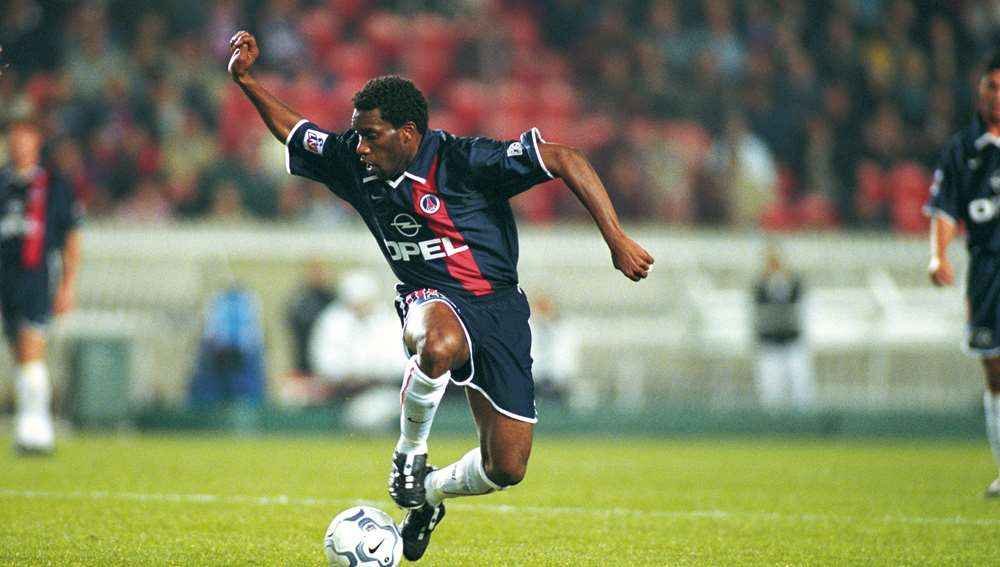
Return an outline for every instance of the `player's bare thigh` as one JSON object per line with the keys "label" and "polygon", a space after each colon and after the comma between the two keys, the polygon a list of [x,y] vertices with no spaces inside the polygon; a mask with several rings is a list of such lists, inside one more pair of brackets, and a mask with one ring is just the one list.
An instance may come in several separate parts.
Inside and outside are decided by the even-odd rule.
{"label": "player's bare thigh", "polygon": [[469,360],[470,349],[465,332],[454,310],[444,301],[430,301],[411,308],[407,316],[403,337],[407,348],[418,355],[418,364],[424,373],[432,377],[440,376],[449,370],[459,368]]}
{"label": "player's bare thigh", "polygon": [[992,358],[984,359],[982,361],[986,376],[987,386],[992,393],[1000,393],[1000,357],[996,357]]}
{"label": "player's bare thigh", "polygon": [[467,387],[466,392],[477,426],[484,465],[487,475],[492,481],[502,486],[508,486],[516,484],[524,478],[531,450],[534,424],[509,417],[497,411],[481,392]]}

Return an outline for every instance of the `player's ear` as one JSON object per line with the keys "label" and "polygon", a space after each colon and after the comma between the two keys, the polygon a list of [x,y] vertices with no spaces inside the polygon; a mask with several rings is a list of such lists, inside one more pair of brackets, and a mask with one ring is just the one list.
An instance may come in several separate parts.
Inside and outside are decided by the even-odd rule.
{"label": "player's ear", "polygon": [[407,121],[399,128],[402,138],[403,143],[408,143],[416,139],[418,132],[415,123],[411,121]]}

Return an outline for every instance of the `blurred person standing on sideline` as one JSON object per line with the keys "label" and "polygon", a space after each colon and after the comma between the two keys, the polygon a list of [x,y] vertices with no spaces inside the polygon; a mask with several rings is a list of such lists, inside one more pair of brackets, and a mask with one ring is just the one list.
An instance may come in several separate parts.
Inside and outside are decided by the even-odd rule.
{"label": "blurred person standing on sideline", "polygon": [[75,302],[75,287],[81,248],[78,226],[81,214],[69,185],[42,164],[43,133],[37,125],[27,120],[18,120],[7,126],[9,164],[0,170],[0,309],[5,337],[17,363],[16,381],[15,450],[20,453],[48,454],[54,450],[55,438],[51,409],[51,383],[46,362],[46,325],[53,310],[58,316],[72,309]]}
{"label": "blurred person standing on sideline", "polygon": [[[951,286],[954,282],[954,272],[947,255],[947,248],[957,233],[960,222],[965,224],[969,264],[966,285],[967,320],[963,350],[982,360],[986,381],[984,406],[988,439],[996,461],[1000,467],[1000,196],[1000,70],[1000,48],[990,55],[979,77],[977,111],[969,125],[955,134],[944,150],[934,177],[925,211],[931,218],[929,276],[934,286]],[[985,490],[986,497],[1000,497],[1000,475]]]}
{"label": "blurred person standing on sideline", "polygon": [[811,353],[803,331],[803,309],[804,287],[800,278],[788,269],[776,245],[768,245],[764,270],[753,289],[755,352],[754,382],[760,404],[767,411],[790,409],[797,411],[808,411],[815,405],[815,382]]}
{"label": "blurred person standing on sideline", "polygon": [[[393,455],[388,492],[399,506],[410,509],[401,526],[405,558],[414,562],[424,555],[432,532],[444,515],[444,497],[485,494],[519,483],[525,475],[536,418],[531,367],[528,301],[517,282],[517,231],[509,199],[539,183],[559,176],[591,214],[610,250],[613,265],[634,282],[647,277],[654,258],[625,234],[601,180],[585,157],[574,148],[544,142],[536,127],[524,132],[518,140],[502,142],[481,137],[461,138],[428,127],[427,100],[412,82],[391,75],[371,79],[353,98],[351,128],[340,134],[321,129],[275,98],[248,72],[260,54],[255,36],[242,30],[233,36],[228,70],[275,137],[287,146],[287,171],[322,182],[359,212],[399,281],[396,308],[403,326],[403,340],[408,356],[400,396],[400,437]],[[427,443],[433,418],[449,380],[464,386],[476,422],[481,445],[439,472],[427,463]]]}

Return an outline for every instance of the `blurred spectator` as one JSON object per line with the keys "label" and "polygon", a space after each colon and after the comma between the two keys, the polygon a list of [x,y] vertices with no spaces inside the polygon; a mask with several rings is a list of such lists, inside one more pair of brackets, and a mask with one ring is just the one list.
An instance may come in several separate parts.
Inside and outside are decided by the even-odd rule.
{"label": "blurred spectator", "polygon": [[193,406],[209,407],[230,402],[256,407],[264,402],[265,390],[263,329],[261,323],[259,302],[255,295],[237,285],[233,285],[217,294],[209,300],[205,313],[205,322],[194,372],[189,389],[190,401]]}
{"label": "blurred spectator", "polygon": [[315,323],[324,309],[338,298],[331,287],[324,266],[318,262],[311,262],[306,266],[303,282],[290,296],[286,310],[287,322],[293,338],[294,367],[293,373],[308,377],[313,376],[313,368],[309,353],[310,341]]}
{"label": "blurred spectator", "polygon": [[754,382],[760,405],[765,409],[771,411],[787,409],[806,412],[814,407],[816,395],[811,353],[805,336],[803,322],[804,286],[799,277],[788,270],[780,253],[774,245],[770,245],[766,253],[764,270],[753,289],[755,353]]}
{"label": "blurred spectator", "polygon": [[748,130],[745,117],[741,111],[733,109],[727,113],[721,137],[715,141],[708,157],[709,169],[716,182],[725,192],[730,221],[737,226],[754,226],[767,206],[777,198],[777,168],[769,149],[758,137]]}
{"label": "blurred spectator", "polygon": [[344,423],[350,427],[366,430],[388,430],[395,427],[399,419],[399,373],[405,361],[404,351],[399,340],[399,319],[378,296],[379,283],[377,278],[368,270],[356,270],[343,275],[338,286],[339,301],[330,304],[324,309],[315,323],[310,341],[309,353],[314,373],[331,387],[333,396],[346,403]]}
{"label": "blurred spectator", "polygon": [[[12,0],[0,5],[0,43],[10,67],[0,78],[0,124],[29,113],[43,116],[50,138],[69,137],[93,182],[92,215],[112,216],[152,182],[166,184],[172,218],[202,218],[212,214],[213,188],[224,178],[235,181],[247,218],[313,223],[340,222],[340,204],[309,185],[285,185],[283,154],[271,144],[259,145],[265,131],[224,71],[228,39],[238,27],[255,28],[269,55],[260,79],[322,125],[340,131],[349,124],[352,92],[381,68],[413,77],[429,95],[439,126],[461,134],[478,130],[497,138],[511,137],[510,123],[536,123],[550,139],[593,151],[618,136],[631,144],[604,160],[641,185],[619,187],[635,221],[755,224],[737,202],[719,203],[729,184],[692,157],[702,151],[697,136],[672,137],[678,120],[718,133],[736,103],[744,110],[747,127],[780,173],[780,195],[796,220],[785,228],[815,226],[800,218],[822,192],[844,227],[890,228],[884,197],[864,192],[876,185],[863,178],[874,165],[883,178],[897,165],[915,162],[929,167],[944,139],[971,115],[970,60],[996,40],[1000,12],[990,2],[918,3],[903,0],[817,2],[763,0],[650,0],[639,2],[548,0],[537,2],[322,2],[310,0],[235,0],[109,3]],[[579,210],[549,196],[521,203],[525,222],[573,221]],[[634,140],[627,122],[646,122],[657,135]],[[404,51],[398,38],[411,22],[415,36],[412,48]],[[662,174],[698,189],[672,192]],[[233,210],[233,195],[223,195],[218,208]],[[824,184],[818,176],[832,164],[833,179]],[[667,166],[649,156],[666,155]]]}
{"label": "blurred spectator", "polygon": [[309,353],[312,368],[315,374],[335,386],[338,395],[344,396],[376,384],[396,384],[404,361],[402,348],[399,342],[399,323],[395,314],[378,298],[379,282],[373,274],[365,270],[356,270],[343,275],[338,285],[338,301],[330,304],[321,312],[314,324],[310,340]]}
{"label": "blurred spectator", "polygon": [[567,401],[572,395],[572,378],[577,374],[580,363],[580,340],[571,326],[562,323],[556,302],[551,295],[541,293],[536,295],[531,304],[531,316],[529,320],[532,336],[531,358],[536,395],[542,398],[551,398],[561,401]]}

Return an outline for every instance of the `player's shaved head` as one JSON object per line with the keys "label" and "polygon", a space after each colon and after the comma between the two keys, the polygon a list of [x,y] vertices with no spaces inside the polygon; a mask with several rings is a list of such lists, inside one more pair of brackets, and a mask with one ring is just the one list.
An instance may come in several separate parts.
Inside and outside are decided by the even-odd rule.
{"label": "player's shaved head", "polygon": [[355,108],[362,111],[368,111],[379,109],[382,118],[397,128],[408,122],[413,122],[418,132],[422,135],[426,133],[428,122],[428,107],[426,99],[420,90],[409,80],[393,75],[376,77],[368,81],[363,88],[354,95],[353,102]]}

